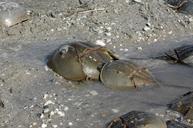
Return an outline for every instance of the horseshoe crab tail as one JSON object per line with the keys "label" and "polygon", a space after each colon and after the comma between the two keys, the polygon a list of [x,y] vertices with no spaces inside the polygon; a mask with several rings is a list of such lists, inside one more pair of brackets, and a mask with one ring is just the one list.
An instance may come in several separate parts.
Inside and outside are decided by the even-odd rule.
{"label": "horseshoe crab tail", "polygon": [[111,51],[109,50],[107,51],[109,55],[114,59],[112,60],[119,60],[119,59],[118,55],[117,55]]}

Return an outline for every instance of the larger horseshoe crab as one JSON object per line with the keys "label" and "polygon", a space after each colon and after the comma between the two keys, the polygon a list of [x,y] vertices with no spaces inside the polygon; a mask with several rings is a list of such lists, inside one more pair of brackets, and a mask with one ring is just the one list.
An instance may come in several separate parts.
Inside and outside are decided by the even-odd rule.
{"label": "larger horseshoe crab", "polygon": [[191,91],[181,96],[173,101],[169,104],[168,103],[168,108],[174,111],[176,111],[182,114],[186,120],[190,123],[193,123],[193,91]]}
{"label": "larger horseshoe crab", "polygon": [[106,63],[113,60],[118,59],[112,52],[104,47],[92,44],[88,42],[84,42],[78,41],[80,42],[74,42],[62,45],[61,47],[54,52],[52,56],[49,57],[48,62],[48,67],[52,69],[54,71],[68,80],[73,80],[78,81],[88,79],[94,79],[98,80],[100,72],[99,72],[97,68],[104,63]]}
{"label": "larger horseshoe crab", "polygon": [[100,79],[105,86],[112,88],[119,89],[123,89],[141,87],[147,85],[155,85],[156,83],[156,82],[153,78],[148,70],[148,69],[140,67],[132,62],[128,60],[117,60],[112,62],[111,62],[104,64],[104,65],[101,70]]}
{"label": "larger horseshoe crab", "polygon": [[172,49],[174,50],[169,50],[163,53],[162,55],[155,57],[155,59],[160,59],[168,61],[168,62],[177,63],[189,65],[193,65],[193,45],[191,44],[186,44],[188,45],[183,45],[179,47]]}
{"label": "larger horseshoe crab", "polygon": [[137,111],[132,111],[130,112],[125,114],[113,120],[106,124],[105,128],[167,128],[165,121],[164,121],[158,117],[153,114],[145,112]]}

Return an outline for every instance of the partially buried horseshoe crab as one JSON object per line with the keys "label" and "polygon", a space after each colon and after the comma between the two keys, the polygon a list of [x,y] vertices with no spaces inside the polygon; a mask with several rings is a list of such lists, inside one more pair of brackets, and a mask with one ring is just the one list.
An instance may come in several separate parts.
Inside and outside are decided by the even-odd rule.
{"label": "partially buried horseshoe crab", "polygon": [[104,65],[101,70],[100,79],[104,85],[105,85],[108,87],[118,89],[124,89],[140,87],[147,85],[155,85],[156,83],[156,82],[153,78],[148,70],[148,69],[140,67],[132,62],[128,60],[118,60],[111,62],[104,64]]}
{"label": "partially buried horseshoe crab", "polygon": [[125,114],[113,120],[106,124],[105,128],[167,128],[165,121],[164,121],[158,117],[153,114],[145,112],[137,111],[132,111],[130,112]]}
{"label": "partially buried horseshoe crab", "polygon": [[1,1],[0,4],[0,26],[6,27],[10,27],[17,24],[27,20],[30,18],[30,12],[31,11],[27,10],[19,4],[14,2]]}
{"label": "partially buried horseshoe crab", "polygon": [[168,108],[174,111],[176,111],[182,114],[187,121],[187,122],[192,123],[193,123],[193,91],[192,91],[190,92],[189,92],[181,96],[173,101],[169,104],[168,103]]}
{"label": "partially buried horseshoe crab", "polygon": [[67,44],[62,45],[59,49],[57,49],[54,53],[48,60],[48,67],[52,69],[54,71],[68,80],[72,80],[79,81],[89,79],[97,80],[99,79],[99,75],[100,73],[97,68],[104,63],[118,59],[111,51],[104,47],[103,47],[86,42],[76,41],[78,42],[74,42]]}
{"label": "partially buried horseshoe crab", "polygon": [[160,59],[165,60],[169,62],[182,64],[187,65],[193,65],[193,45],[191,44],[186,44],[188,45],[183,45],[172,50],[167,51],[165,52],[161,55],[154,58],[155,59]]}

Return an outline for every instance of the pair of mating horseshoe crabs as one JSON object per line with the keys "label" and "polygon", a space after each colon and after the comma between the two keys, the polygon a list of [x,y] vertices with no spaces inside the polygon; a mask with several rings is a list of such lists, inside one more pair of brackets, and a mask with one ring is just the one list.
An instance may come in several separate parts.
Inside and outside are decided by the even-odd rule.
{"label": "pair of mating horseshoe crabs", "polygon": [[[58,48],[48,59],[48,67],[63,77],[68,80],[76,81],[91,80],[99,80],[106,86],[112,88],[121,89],[137,87],[141,87],[145,85],[157,85],[156,80],[152,76],[148,69],[139,66],[128,60],[122,60],[110,50],[104,47],[93,44],[89,42],[84,42],[79,41],[65,44]],[[193,44],[188,44],[190,45],[185,45],[178,47],[173,50],[170,50],[160,54],[155,57],[149,57],[152,59],[160,59],[175,63],[186,65],[190,66],[193,65]]]}
{"label": "pair of mating horseshoe crabs", "polygon": [[91,80],[99,80],[105,85],[108,87],[121,89],[123,88],[127,88],[140,87],[146,85],[150,85],[155,84],[155,82],[148,70],[144,68],[138,66],[132,62],[127,60],[120,60],[113,52],[106,48],[87,42],[83,42],[79,41],[80,42],[74,42],[66,44],[63,45],[52,54],[49,58],[47,63],[49,68],[50,68],[57,73],[65,78],[65,79],[74,81]]}

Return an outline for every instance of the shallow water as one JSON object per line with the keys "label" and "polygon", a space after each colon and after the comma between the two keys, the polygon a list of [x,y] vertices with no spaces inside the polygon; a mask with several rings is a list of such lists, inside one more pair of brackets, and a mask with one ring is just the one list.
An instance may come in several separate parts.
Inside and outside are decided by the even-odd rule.
{"label": "shallow water", "polygon": [[[47,113],[44,113],[44,117],[40,118],[36,115],[44,110],[43,106],[49,100],[55,103],[53,104],[49,104],[49,112],[54,111],[57,109],[63,112],[66,116],[60,116],[59,114],[55,114],[51,119],[51,123],[48,123],[48,127],[54,124],[76,128],[81,127],[88,128],[92,127],[96,128],[104,126],[104,124],[113,118],[132,110],[153,111],[156,113],[161,111],[165,111],[167,104],[178,96],[179,96],[193,89],[193,78],[192,80],[193,72],[193,68],[179,65],[173,65],[163,61],[149,59],[137,60],[131,59],[135,62],[150,69],[155,77],[159,82],[159,86],[148,88],[123,91],[109,89],[105,87],[100,83],[91,81],[80,83],[66,81],[66,80],[60,77],[50,70],[47,70],[46,63],[46,57],[62,44],[66,41],[57,40],[55,41],[27,43],[23,42],[18,42],[11,44],[4,44],[0,50],[1,68],[1,73],[0,77],[6,81],[2,82],[1,91],[1,98],[5,104],[5,108],[0,113],[0,125],[9,127],[14,126],[28,127],[35,121],[39,127],[45,122],[47,123],[50,118]],[[133,50],[123,54],[123,58],[132,58],[136,57],[143,58],[147,58],[165,50],[179,46],[179,45],[192,43],[193,37],[187,37],[189,38],[177,40],[160,42],[149,45],[144,45],[142,51]],[[135,49],[139,46],[136,43],[136,46],[133,46],[129,49]],[[10,92],[10,88],[14,91]],[[45,94],[49,95],[45,98]]]}

